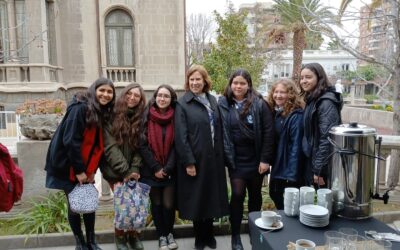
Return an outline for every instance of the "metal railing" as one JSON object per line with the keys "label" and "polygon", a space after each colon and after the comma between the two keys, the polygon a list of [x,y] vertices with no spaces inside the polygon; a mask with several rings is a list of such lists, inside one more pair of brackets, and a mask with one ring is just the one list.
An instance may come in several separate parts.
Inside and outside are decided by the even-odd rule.
{"label": "metal railing", "polygon": [[19,115],[17,114],[13,111],[0,111],[0,142],[6,146],[9,150],[12,155],[16,155],[16,144],[21,138],[21,136],[19,126]]}

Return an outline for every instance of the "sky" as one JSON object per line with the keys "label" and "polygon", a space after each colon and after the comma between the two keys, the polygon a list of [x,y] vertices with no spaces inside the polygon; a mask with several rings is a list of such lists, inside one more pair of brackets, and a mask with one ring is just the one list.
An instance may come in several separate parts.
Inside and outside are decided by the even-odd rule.
{"label": "sky", "polygon": [[[188,17],[193,13],[201,13],[209,15],[216,9],[219,13],[224,13],[226,9],[227,4],[228,0],[186,0],[186,8]],[[238,9],[240,5],[244,3],[267,2],[274,2],[271,0],[231,0],[235,8]],[[325,5],[337,8],[339,7],[341,0],[320,0],[321,3]],[[370,2],[370,0],[354,0],[351,6],[359,6],[363,2]]]}
{"label": "sky", "polygon": [[[227,6],[227,0],[186,0],[186,14],[188,18],[192,14],[205,14],[208,16],[213,17],[212,12],[215,10],[222,14],[226,12]],[[352,21],[344,22],[343,29],[338,33],[344,35],[350,34],[358,36],[358,22],[353,20]],[[365,4],[370,2],[370,0],[353,0],[350,6],[346,9],[350,11],[358,12],[359,7]],[[233,4],[235,9],[238,10],[239,6],[244,3],[267,2],[274,2],[271,0],[230,0]],[[328,6],[336,9],[334,12],[339,8],[341,0],[319,0],[324,6]],[[326,38],[324,44],[328,44]]]}

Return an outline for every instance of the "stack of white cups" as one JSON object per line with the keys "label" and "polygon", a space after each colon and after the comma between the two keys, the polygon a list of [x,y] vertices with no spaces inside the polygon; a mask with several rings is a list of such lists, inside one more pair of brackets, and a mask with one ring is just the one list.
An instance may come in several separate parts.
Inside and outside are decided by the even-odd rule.
{"label": "stack of white cups", "polygon": [[300,206],[311,204],[314,204],[315,189],[312,187],[306,186],[304,186],[300,188]]}
{"label": "stack of white cups", "polygon": [[324,188],[322,189],[318,189],[317,192],[317,205],[327,208],[329,211],[329,215],[333,214],[332,213],[332,206],[333,194],[331,190],[329,189]]}
{"label": "stack of white cups", "polygon": [[284,193],[284,211],[287,216],[297,216],[299,213],[299,202],[300,204],[299,197],[299,189],[297,188],[285,188]]}

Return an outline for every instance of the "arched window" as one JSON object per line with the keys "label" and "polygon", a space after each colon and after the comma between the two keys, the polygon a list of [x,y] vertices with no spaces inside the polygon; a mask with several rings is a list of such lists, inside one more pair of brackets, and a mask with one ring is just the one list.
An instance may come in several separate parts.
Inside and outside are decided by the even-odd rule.
{"label": "arched window", "polygon": [[107,66],[121,66],[123,67],[134,66],[133,41],[133,21],[130,15],[126,12],[122,10],[114,10],[107,15],[105,21],[106,42],[107,58]]}

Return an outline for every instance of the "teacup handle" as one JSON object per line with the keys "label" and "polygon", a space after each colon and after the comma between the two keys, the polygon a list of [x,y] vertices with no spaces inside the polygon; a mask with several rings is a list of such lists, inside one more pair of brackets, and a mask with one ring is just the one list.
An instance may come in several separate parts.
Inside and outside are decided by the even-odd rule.
{"label": "teacup handle", "polygon": [[281,215],[277,214],[275,217],[275,222],[277,222],[281,220]]}

